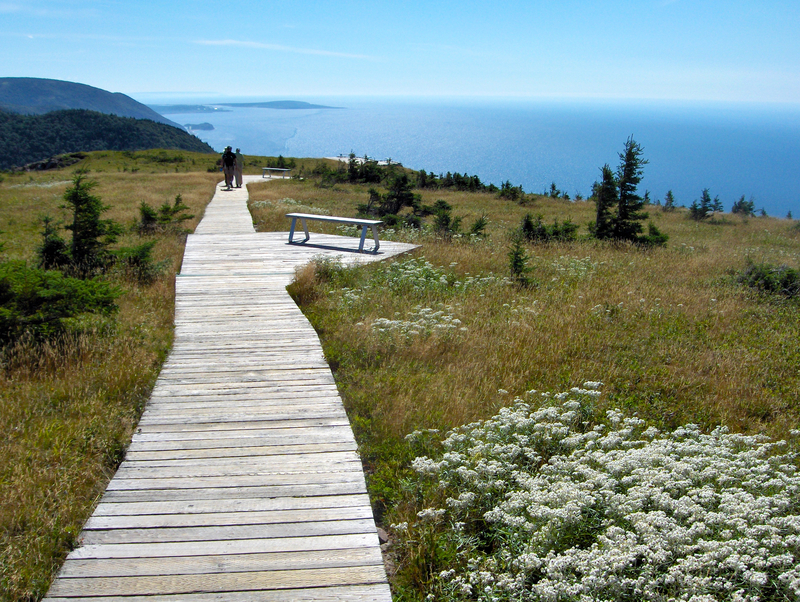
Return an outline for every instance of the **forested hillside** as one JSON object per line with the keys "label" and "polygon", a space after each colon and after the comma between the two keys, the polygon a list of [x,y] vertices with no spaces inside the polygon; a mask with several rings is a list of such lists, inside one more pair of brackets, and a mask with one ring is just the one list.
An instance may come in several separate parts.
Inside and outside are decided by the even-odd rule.
{"label": "forested hillside", "polygon": [[178,128],[148,120],[120,117],[87,110],[62,110],[39,115],[20,115],[0,111],[0,169],[19,167],[60,154],[81,151],[112,150],[142,150],[160,148],[212,153],[214,149],[196,137]]}

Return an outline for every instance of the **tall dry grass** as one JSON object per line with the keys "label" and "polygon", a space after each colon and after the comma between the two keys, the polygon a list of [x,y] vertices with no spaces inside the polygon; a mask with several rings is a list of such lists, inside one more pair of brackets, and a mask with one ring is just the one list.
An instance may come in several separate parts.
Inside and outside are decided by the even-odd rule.
{"label": "tall dry grass", "polygon": [[[415,289],[395,288],[386,279],[387,263],[345,271],[331,282],[305,277],[306,312],[319,332],[358,436],[370,474],[368,479],[379,512],[389,511],[398,498],[408,457],[403,436],[419,428],[446,429],[489,416],[529,390],[562,391],[590,380],[605,382],[596,411],[617,407],[666,428],[692,422],[708,430],[721,423],[735,431],[783,437],[800,422],[800,315],[797,302],[764,296],[737,283],[734,275],[744,269],[747,261],[800,265],[800,231],[793,222],[770,218],[742,219],[728,215],[702,224],[689,220],[685,211],[667,213],[651,206],[649,216],[671,238],[666,248],[647,249],[584,239],[575,242],[526,246],[532,288],[499,283],[462,290],[452,284],[483,275],[509,276],[510,233],[526,213],[543,214],[546,223],[571,217],[584,236],[595,206],[586,202],[571,203],[539,197],[522,207],[489,194],[424,192],[426,204],[443,197],[468,226],[471,216],[489,216],[489,238],[472,243],[465,238],[448,241],[429,233],[415,239],[422,246],[411,255],[429,261],[450,285],[441,288],[435,281]],[[404,340],[387,338],[374,329],[377,320],[409,320],[418,307],[445,311],[461,321],[463,332],[414,337]],[[279,191],[263,189],[268,200],[291,198],[338,213],[365,201],[365,190],[355,187],[348,207],[342,196],[306,184],[293,190],[288,183]]]}
{"label": "tall dry grass", "polygon": [[[81,529],[120,461],[171,343],[174,306],[174,276],[180,267],[185,235],[159,236],[153,256],[168,266],[152,286],[138,286],[113,273],[107,276],[126,291],[118,301],[119,312],[112,318],[86,318],[76,331],[42,344],[24,340],[0,352],[0,577],[0,598],[4,601],[40,600],[68,551],[75,546]],[[83,164],[52,172],[7,175],[0,186],[0,239],[5,243],[4,258],[31,261],[42,230],[38,218],[43,213],[67,222],[61,199],[76,167],[88,166],[98,184],[94,191],[111,209],[102,217],[114,219],[127,228],[118,245],[131,247],[144,241],[133,229],[142,200],[157,208],[180,194],[196,217],[184,226],[194,228],[212,196],[220,175],[206,171],[176,173],[171,164],[154,163],[157,173],[132,172],[121,166],[135,160],[122,153],[92,153]]]}

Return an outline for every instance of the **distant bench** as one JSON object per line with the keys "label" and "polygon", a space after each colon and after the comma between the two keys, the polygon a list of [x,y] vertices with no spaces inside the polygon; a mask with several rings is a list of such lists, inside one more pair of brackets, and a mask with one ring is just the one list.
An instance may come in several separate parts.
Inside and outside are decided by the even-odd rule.
{"label": "distant bench", "polygon": [[[362,227],[362,229],[358,251],[363,252],[368,227],[372,232],[375,245],[371,252],[376,253],[380,247],[378,237],[377,226],[383,223],[381,220],[373,220],[299,213],[290,213],[285,215],[292,219],[289,237],[289,244],[300,244],[307,242],[310,237],[307,225],[307,220],[348,224]],[[305,235],[305,239],[298,243],[293,240],[297,219],[300,219]]]}
{"label": "distant bench", "polygon": [[288,176],[291,169],[284,168],[264,167],[262,169],[262,178],[266,178],[269,174],[271,178],[273,172],[281,176],[282,179]]}

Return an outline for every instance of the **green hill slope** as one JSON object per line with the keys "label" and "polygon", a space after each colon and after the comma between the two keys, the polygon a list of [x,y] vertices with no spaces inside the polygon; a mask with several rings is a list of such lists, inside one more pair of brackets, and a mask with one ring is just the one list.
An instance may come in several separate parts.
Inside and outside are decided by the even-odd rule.
{"label": "green hill slope", "polygon": [[42,114],[57,110],[72,109],[86,109],[119,116],[140,119],[148,119],[180,128],[178,124],[167,119],[147,106],[123,94],[111,92],[83,84],[58,80],[35,78],[9,78],[0,78],[0,109],[14,113],[27,114]]}
{"label": "green hill slope", "polygon": [[0,169],[18,167],[64,153],[99,150],[143,150],[156,148],[175,149],[198,152],[213,153],[214,149],[199,139],[178,128],[148,120],[108,115],[94,111],[76,109],[55,111],[40,115],[19,115],[0,111]]}

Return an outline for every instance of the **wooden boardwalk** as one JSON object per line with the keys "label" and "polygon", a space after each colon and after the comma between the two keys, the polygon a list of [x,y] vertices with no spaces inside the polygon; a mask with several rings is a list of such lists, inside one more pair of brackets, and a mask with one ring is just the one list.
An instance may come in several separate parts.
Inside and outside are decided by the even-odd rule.
{"label": "wooden boardwalk", "polygon": [[[177,288],[174,344],[123,462],[82,533],[82,545],[69,556],[45,599],[51,602],[84,599],[99,602],[173,601],[178,602],[271,602],[296,600],[391,601],[390,594],[355,440],[315,331],[285,291],[297,267],[316,255],[338,255],[344,262],[375,261],[409,250],[413,246],[382,241],[380,255],[287,244],[287,233],[255,233],[246,206],[246,188],[229,192],[219,188],[194,234],[189,236]],[[313,235],[312,243],[357,249],[358,238]]]}

